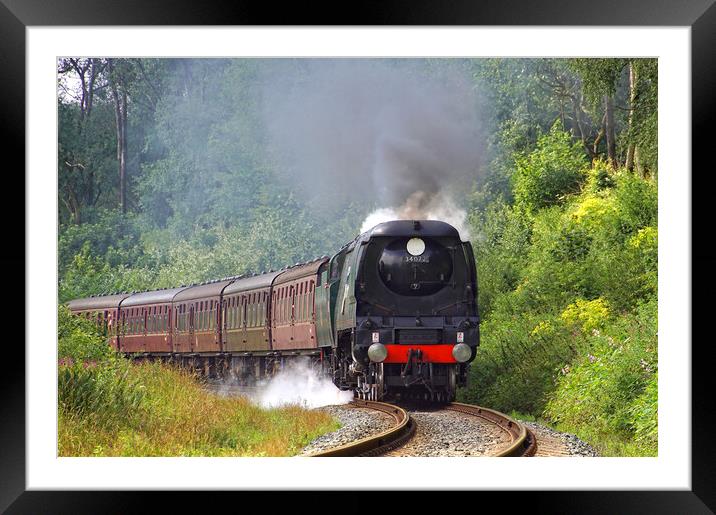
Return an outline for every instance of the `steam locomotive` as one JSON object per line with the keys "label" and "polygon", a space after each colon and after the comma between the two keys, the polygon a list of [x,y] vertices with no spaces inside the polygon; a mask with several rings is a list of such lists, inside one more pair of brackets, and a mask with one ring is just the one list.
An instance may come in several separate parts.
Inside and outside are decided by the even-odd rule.
{"label": "steam locomotive", "polygon": [[357,397],[376,400],[414,398],[438,401],[453,401],[458,386],[465,385],[468,365],[474,360],[479,340],[475,260],[470,242],[462,242],[456,229],[445,222],[425,220],[400,220],[379,224],[342,247],[335,255],[258,275],[233,277],[205,283],[162,290],[117,294],[73,300],[68,305],[72,312],[95,321],[106,333],[110,344],[118,351],[134,358],[169,361],[199,370],[211,377],[231,377],[239,382],[271,375],[291,361],[305,355],[342,390],[355,390]]}

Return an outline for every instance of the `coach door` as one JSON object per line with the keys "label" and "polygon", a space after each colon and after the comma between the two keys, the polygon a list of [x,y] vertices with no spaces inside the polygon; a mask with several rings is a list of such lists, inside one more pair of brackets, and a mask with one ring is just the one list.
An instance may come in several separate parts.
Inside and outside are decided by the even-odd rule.
{"label": "coach door", "polygon": [[195,303],[191,302],[189,305],[189,320],[188,331],[189,351],[194,352],[196,348],[195,337]]}

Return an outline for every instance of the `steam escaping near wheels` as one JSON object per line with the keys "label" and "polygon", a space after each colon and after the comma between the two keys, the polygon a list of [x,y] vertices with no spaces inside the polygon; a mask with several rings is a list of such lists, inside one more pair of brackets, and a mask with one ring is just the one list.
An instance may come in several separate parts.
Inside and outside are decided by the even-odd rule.
{"label": "steam escaping near wheels", "polygon": [[320,373],[319,368],[311,366],[310,360],[307,358],[294,361],[288,364],[274,376],[267,380],[257,382],[248,397],[253,403],[265,408],[272,408],[290,405],[296,405],[306,408],[315,408],[330,405],[346,404],[352,401],[354,396],[352,391],[341,391],[333,383],[329,377]]}

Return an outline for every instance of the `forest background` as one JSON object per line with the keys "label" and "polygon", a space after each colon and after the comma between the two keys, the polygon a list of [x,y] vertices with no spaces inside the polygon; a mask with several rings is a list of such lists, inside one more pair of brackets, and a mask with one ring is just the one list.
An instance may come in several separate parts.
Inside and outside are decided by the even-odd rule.
{"label": "forest background", "polygon": [[[374,140],[360,137],[381,125],[382,141],[407,127],[429,127],[416,140],[452,167],[446,173],[437,163],[435,188],[461,214],[475,250],[478,273],[481,346],[460,399],[543,421],[587,439],[606,455],[656,455],[658,402],[657,287],[657,61],[652,59],[388,59],[355,61],[298,59],[133,59],[67,58],[58,60],[58,174],[59,302],[91,295],[166,287],[279,268],[332,253],[357,235],[363,221],[379,208],[398,207],[392,189],[401,187],[365,164],[376,162]],[[446,102],[443,110],[420,109],[439,103],[456,84],[470,92]],[[432,170],[420,163],[425,178]]]}

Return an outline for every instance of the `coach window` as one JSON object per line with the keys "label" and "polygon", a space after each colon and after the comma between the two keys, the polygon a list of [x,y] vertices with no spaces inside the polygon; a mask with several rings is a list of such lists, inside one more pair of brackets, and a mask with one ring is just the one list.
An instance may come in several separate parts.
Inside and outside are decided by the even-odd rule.
{"label": "coach window", "polygon": [[300,283],[298,289],[296,314],[298,321],[303,321],[304,315],[304,308],[305,304],[304,297],[304,283]]}
{"label": "coach window", "polygon": [[296,306],[296,299],[298,290],[297,286],[291,286],[290,288],[291,302],[291,312],[290,314],[292,322],[295,321],[296,315],[297,317]]}
{"label": "coach window", "polygon": [[257,315],[257,294],[255,293],[251,295],[252,302],[251,323],[252,327],[256,327]]}
{"label": "coach window", "polygon": [[290,292],[288,287],[284,287],[284,293],[283,316],[283,320],[284,324],[288,324],[290,321],[289,317],[290,309]]}
{"label": "coach window", "polygon": [[282,309],[281,316],[281,322],[285,324],[287,320],[287,305],[288,301],[287,296],[287,288],[283,287],[281,291],[281,299],[282,297],[281,305]]}
{"label": "coach window", "polygon": [[281,311],[282,307],[281,298],[281,289],[277,289],[279,290],[276,290],[276,298],[275,317],[275,321],[277,324],[281,322]]}
{"label": "coach window", "polygon": [[309,297],[308,282],[304,282],[303,304],[303,309],[302,316],[304,322],[308,319],[309,305]]}
{"label": "coach window", "polygon": [[310,283],[306,281],[305,292],[305,303],[306,307],[305,309],[304,320],[308,321],[310,318],[311,304]]}
{"label": "coach window", "polygon": [[236,328],[242,328],[245,324],[245,317],[244,313],[245,299],[243,295],[237,297],[236,302],[237,306],[236,307]]}
{"label": "coach window", "polygon": [[282,318],[281,309],[282,311],[282,302],[281,289],[279,288],[276,292],[276,300],[275,317],[275,321],[278,325],[281,322]]}
{"label": "coach window", "polygon": [[262,292],[261,296],[262,296],[261,318],[261,325],[264,326],[266,325],[266,319],[268,304],[267,300],[268,298],[267,292]]}

